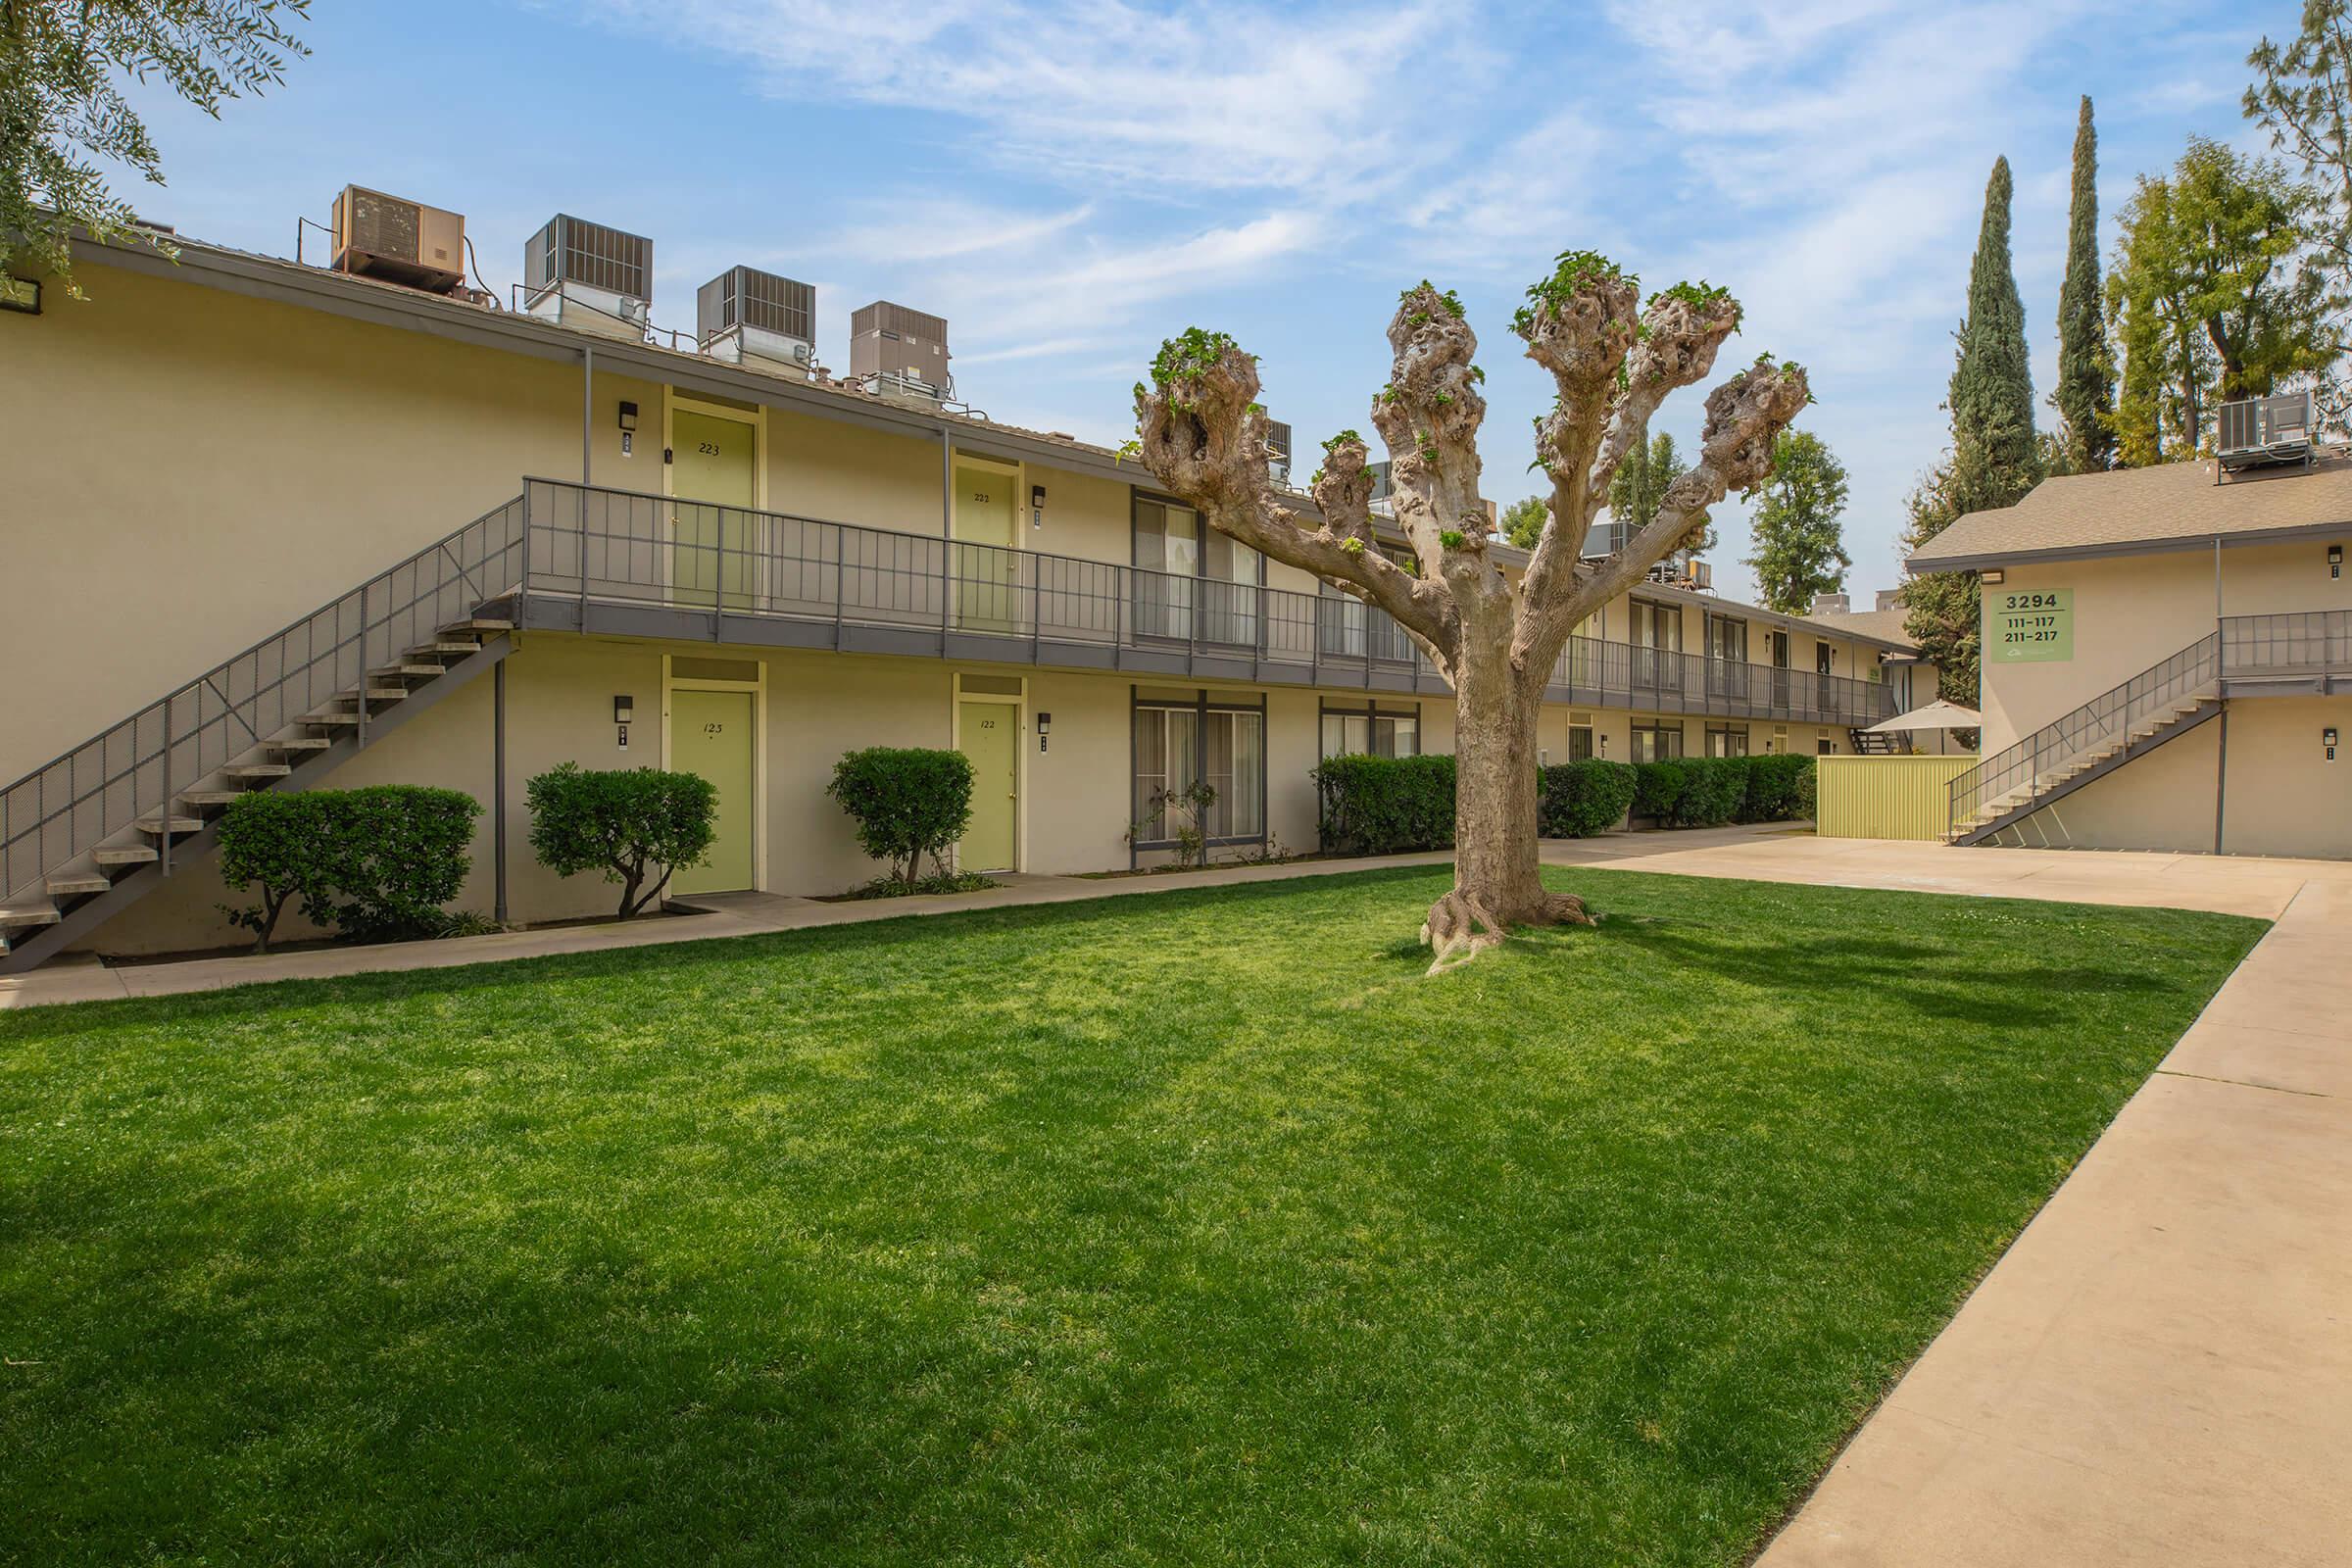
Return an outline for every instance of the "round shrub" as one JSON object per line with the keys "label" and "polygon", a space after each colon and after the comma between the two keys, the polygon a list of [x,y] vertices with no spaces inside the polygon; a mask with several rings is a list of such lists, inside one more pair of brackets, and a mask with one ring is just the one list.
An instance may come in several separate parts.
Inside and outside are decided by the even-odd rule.
{"label": "round shrub", "polygon": [[232,921],[253,931],[264,950],[290,900],[298,895],[310,919],[355,941],[377,942],[446,935],[456,923],[443,906],[459,894],[470,869],[469,845],[480,803],[458,790],[387,785],[347,790],[254,793],[231,804],[220,827],[220,870],[227,886],[261,888],[261,904],[249,907],[220,906]]}
{"label": "round shrub", "polygon": [[1740,811],[1746,793],[1747,760],[1739,758],[1685,759],[1678,764],[1684,771],[1686,783],[1666,821],[1677,827],[1714,827],[1733,821]]}
{"label": "round shrub", "polygon": [[539,860],[564,877],[593,870],[622,888],[617,915],[631,919],[659,899],[676,870],[705,860],[715,836],[716,787],[697,774],[652,768],[589,771],[567,762],[527,782],[527,801],[532,815],[531,844]]}
{"label": "round shrub", "polygon": [[858,840],[868,855],[889,863],[891,874],[908,889],[916,884],[921,857],[930,856],[941,875],[947,874],[946,856],[969,824],[975,773],[970,760],[959,750],[875,747],[852,752],[840,759],[827,791],[858,823]]}
{"label": "round shrub", "polygon": [[1662,825],[1673,825],[1690,779],[1687,760],[1675,759],[1635,763],[1636,789],[1632,810],[1635,815],[1655,820]]}

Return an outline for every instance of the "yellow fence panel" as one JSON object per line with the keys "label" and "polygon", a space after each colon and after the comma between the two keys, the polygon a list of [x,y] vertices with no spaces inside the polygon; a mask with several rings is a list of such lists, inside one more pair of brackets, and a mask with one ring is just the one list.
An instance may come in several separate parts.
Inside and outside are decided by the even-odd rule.
{"label": "yellow fence panel", "polygon": [[1974,755],[1921,755],[1917,756],[1838,756],[1818,758],[1816,830],[1825,837],[1925,840],[1942,840],[1949,827],[1949,784],[1980,760]]}

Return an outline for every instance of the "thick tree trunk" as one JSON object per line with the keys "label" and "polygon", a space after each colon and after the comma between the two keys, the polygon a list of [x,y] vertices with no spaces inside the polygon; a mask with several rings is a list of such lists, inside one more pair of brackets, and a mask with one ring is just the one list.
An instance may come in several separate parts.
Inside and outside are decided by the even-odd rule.
{"label": "thick tree trunk", "polygon": [[1468,654],[1457,679],[1456,731],[1456,863],[1454,888],[1431,907],[1421,937],[1435,952],[1432,973],[1501,942],[1511,926],[1592,922],[1580,899],[1546,892],[1540,878],[1536,724],[1541,695],[1511,667],[1504,649]]}

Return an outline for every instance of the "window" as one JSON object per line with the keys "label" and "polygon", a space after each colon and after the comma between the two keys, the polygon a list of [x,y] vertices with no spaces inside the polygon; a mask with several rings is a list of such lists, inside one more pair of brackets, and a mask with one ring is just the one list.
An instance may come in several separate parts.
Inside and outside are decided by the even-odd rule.
{"label": "window", "polygon": [[1142,635],[1249,646],[1257,641],[1258,592],[1264,581],[1264,559],[1257,552],[1209,527],[1194,508],[1175,502],[1138,495],[1133,510],[1133,559],[1136,568],[1136,630]]}
{"label": "window", "polygon": [[1748,756],[1749,732],[1745,727],[1710,726],[1706,732],[1706,755],[1711,758],[1743,757]]}
{"label": "window", "polygon": [[1683,755],[1684,732],[1679,724],[1635,724],[1632,731],[1633,760],[1639,762],[1680,759]]}
{"label": "window", "polygon": [[1682,614],[1679,608],[1636,599],[1629,602],[1630,640],[1635,650],[1631,657],[1633,679],[1639,685],[1681,690]]}
{"label": "window", "polygon": [[1816,740],[1817,756],[1828,756],[1836,754],[1835,742],[1825,737]]}
{"label": "window", "polygon": [[1571,761],[1591,760],[1594,755],[1594,731],[1591,725],[1574,725],[1568,731],[1568,755]]}
{"label": "window", "polygon": [[1325,758],[1347,755],[1371,755],[1383,757],[1409,757],[1419,755],[1417,710],[1381,710],[1370,706],[1360,710],[1326,706],[1321,716],[1321,755]]}
{"label": "window", "polygon": [[[1165,846],[1186,825],[1197,825],[1211,842],[1256,841],[1265,836],[1264,709],[1209,704],[1204,697],[1191,701],[1138,699],[1134,710],[1134,772],[1130,805],[1139,849]],[[1216,794],[1197,824],[1189,822],[1193,807],[1168,801],[1204,781]]]}

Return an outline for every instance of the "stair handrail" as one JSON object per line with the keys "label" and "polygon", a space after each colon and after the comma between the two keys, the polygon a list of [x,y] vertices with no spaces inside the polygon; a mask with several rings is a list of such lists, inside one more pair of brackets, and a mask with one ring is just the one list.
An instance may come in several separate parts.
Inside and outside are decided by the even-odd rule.
{"label": "stair handrail", "polygon": [[0,789],[0,894],[12,900],[37,888],[45,877],[159,809],[169,819],[174,796],[368,678],[380,643],[390,659],[520,584],[524,498],[517,496],[416,552]]}
{"label": "stair handrail", "polygon": [[2220,681],[2222,631],[2217,629],[2104,692],[1956,776],[1949,785],[1947,836],[1957,837],[1986,801],[1998,798],[2023,783],[2031,790],[2044,771],[2108,739],[2125,735],[2147,714],[2176,702],[2184,694]]}

